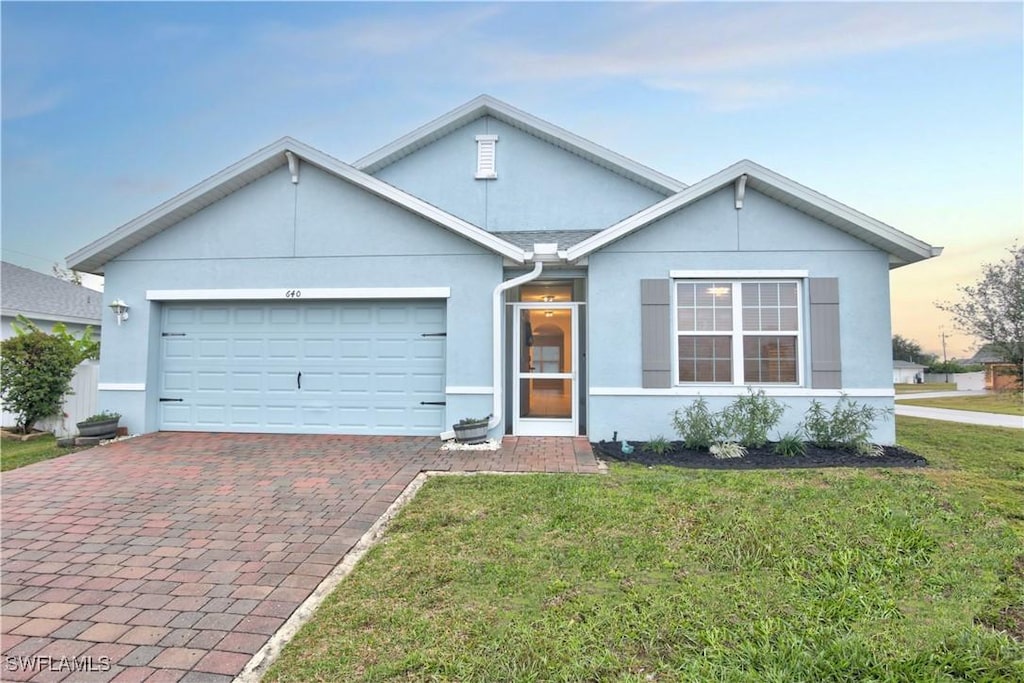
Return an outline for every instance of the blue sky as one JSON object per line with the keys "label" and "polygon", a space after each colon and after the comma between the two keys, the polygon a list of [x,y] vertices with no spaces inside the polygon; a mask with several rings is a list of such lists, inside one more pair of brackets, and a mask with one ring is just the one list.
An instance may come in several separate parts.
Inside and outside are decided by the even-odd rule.
{"label": "blue sky", "polygon": [[[2,29],[2,258],[44,271],[73,251],[283,135],[290,135],[350,162],[481,93],[487,93],[686,182],[693,182],[747,157],[930,243],[947,247],[943,257],[892,273],[893,329],[938,350],[940,326],[952,327],[931,302],[955,297],[955,284],[973,281],[982,262],[997,260],[1024,231],[1024,87],[1021,3],[793,3],[563,4],[411,3],[1,3]],[[969,354],[970,339],[954,335],[949,355]]]}

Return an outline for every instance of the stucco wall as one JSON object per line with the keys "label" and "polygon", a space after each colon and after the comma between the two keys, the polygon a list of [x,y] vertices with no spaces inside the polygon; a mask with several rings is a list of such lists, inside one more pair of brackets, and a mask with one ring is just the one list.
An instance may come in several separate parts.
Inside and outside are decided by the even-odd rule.
{"label": "stucco wall", "polygon": [[[892,392],[888,263],[886,253],[748,188],[743,210],[734,209],[732,188],[726,188],[614,243],[589,257],[590,438],[608,440],[617,429],[621,438],[646,439],[655,434],[672,435],[669,413],[691,400],[700,389],[684,387],[666,390],[641,390],[640,281],[646,278],[668,278],[670,270],[807,270],[810,277],[835,277],[839,279],[842,378],[843,390],[856,394],[851,398],[887,408],[892,406]],[[810,392],[808,379],[802,391],[778,389],[793,396],[782,430],[794,430],[812,397],[831,403],[837,392]],[[892,419],[877,425],[873,436],[879,443],[892,443],[895,435]],[[806,343],[802,360],[805,379],[809,377],[809,347]],[[617,390],[637,395],[594,395],[604,390]],[[727,403],[729,399],[714,398],[712,404]],[[808,321],[804,305],[804,330]]]}
{"label": "stucco wall", "polygon": [[[664,198],[664,196],[567,151],[490,117],[482,117],[377,172],[376,176],[476,225],[491,230],[543,230],[602,229]],[[497,178],[489,180],[476,179],[476,135],[498,134],[496,149]]]}
{"label": "stucco wall", "polygon": [[[160,303],[146,300],[146,290],[165,289],[395,287],[451,287],[447,310],[446,384],[456,386],[489,386],[491,382],[490,292],[503,275],[500,257],[436,225],[308,165],[303,165],[299,185],[292,185],[287,169],[281,168],[132,249],[106,266],[105,305],[116,296],[130,305],[130,319],[119,328],[105,306],[100,385],[113,383],[130,388],[100,391],[101,408],[122,412],[124,425],[133,433],[156,429]],[[485,395],[450,396],[447,408],[449,417],[489,413],[491,398]],[[144,384],[146,391],[133,390]]]}

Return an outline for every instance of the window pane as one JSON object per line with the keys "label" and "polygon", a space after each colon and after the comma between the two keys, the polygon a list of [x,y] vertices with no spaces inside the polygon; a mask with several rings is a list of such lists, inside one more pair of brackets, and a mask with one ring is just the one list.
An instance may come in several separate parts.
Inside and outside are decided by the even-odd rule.
{"label": "window pane", "polygon": [[710,308],[698,308],[696,311],[696,327],[697,331],[715,331],[714,322],[714,309]]}
{"label": "window pane", "polygon": [[731,331],[733,326],[732,317],[732,308],[719,308],[715,310],[715,331]]}
{"label": "window pane", "polygon": [[779,312],[780,316],[780,330],[791,331],[797,330],[797,321],[798,319],[797,310],[794,306],[793,308],[781,308]]}
{"label": "window pane", "polygon": [[766,331],[775,331],[779,329],[779,310],[775,308],[769,309],[765,309],[761,308],[761,325],[760,329]]}
{"label": "window pane", "polygon": [[796,338],[792,336],[749,336],[744,339],[744,381],[751,383],[795,383],[797,379]]}
{"label": "window pane", "polygon": [[758,308],[749,308],[745,307],[743,310],[743,329],[747,331],[756,331],[760,329],[760,312]]}
{"label": "window pane", "polygon": [[690,337],[682,336],[678,338],[679,361],[679,381],[684,382],[732,382],[731,367],[731,336],[702,336]]}
{"label": "window pane", "polygon": [[763,283],[759,285],[760,291],[760,304],[762,307],[769,306],[776,306],[779,304],[778,283]]}
{"label": "window pane", "polygon": [[691,283],[677,283],[677,304],[680,306],[687,306],[691,307],[695,305],[695,295],[696,285]]}
{"label": "window pane", "polygon": [[779,285],[780,297],[780,304],[786,306],[796,306],[797,302],[797,287],[796,283],[782,283]]}
{"label": "window pane", "polygon": [[744,283],[742,286],[742,305],[745,307],[755,307],[759,305],[758,286],[757,284],[749,283]]}
{"label": "window pane", "polygon": [[695,331],[695,310],[692,308],[678,308],[678,331]]}

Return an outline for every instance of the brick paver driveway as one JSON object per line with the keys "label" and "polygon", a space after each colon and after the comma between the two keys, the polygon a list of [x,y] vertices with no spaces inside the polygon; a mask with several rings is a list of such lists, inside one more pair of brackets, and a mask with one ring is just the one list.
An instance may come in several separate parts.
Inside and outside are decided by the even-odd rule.
{"label": "brick paver driveway", "polygon": [[7,472],[2,481],[2,680],[230,681],[422,470],[459,470],[595,472],[598,467],[583,439],[507,439],[498,452],[438,452],[436,438],[183,434],[159,433],[121,442]]}

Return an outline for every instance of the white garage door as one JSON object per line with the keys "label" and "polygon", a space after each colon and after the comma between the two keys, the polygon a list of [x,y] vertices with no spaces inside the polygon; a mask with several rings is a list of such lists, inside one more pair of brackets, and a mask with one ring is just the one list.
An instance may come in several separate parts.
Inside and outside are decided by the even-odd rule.
{"label": "white garage door", "polygon": [[235,431],[237,432],[429,435],[441,432],[444,412],[445,302],[425,301],[167,303],[163,306],[160,358],[159,414],[161,430]]}

